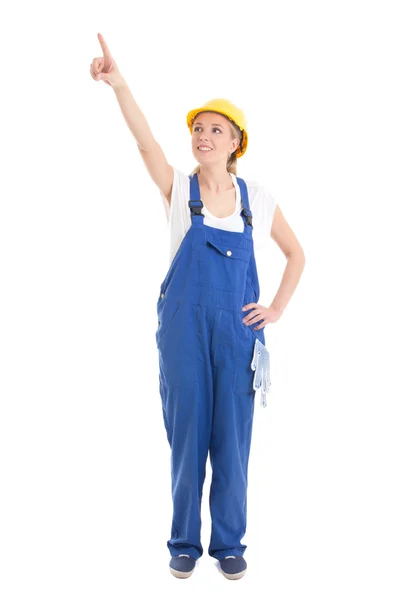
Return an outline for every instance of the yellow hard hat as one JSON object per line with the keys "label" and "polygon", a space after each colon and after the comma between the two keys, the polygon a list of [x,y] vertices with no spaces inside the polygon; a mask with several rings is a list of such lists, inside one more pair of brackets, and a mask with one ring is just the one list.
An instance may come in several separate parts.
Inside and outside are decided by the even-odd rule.
{"label": "yellow hard hat", "polygon": [[187,115],[187,124],[192,135],[192,127],[193,121],[198,114],[202,112],[215,112],[223,115],[232,121],[239,128],[242,133],[242,139],[236,151],[236,157],[238,158],[244,154],[247,148],[248,142],[247,126],[243,111],[228,100],[220,98],[216,98],[207,102],[201,107],[190,111]]}

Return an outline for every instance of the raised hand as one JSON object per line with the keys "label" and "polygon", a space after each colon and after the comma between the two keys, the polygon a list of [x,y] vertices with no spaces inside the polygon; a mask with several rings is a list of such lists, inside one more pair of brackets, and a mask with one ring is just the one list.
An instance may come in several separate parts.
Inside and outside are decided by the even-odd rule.
{"label": "raised hand", "polygon": [[90,72],[94,80],[99,81],[103,81],[108,85],[114,87],[121,84],[124,80],[120,73],[114,58],[112,56],[103,36],[99,33],[97,34],[102,50],[104,56],[94,58],[90,66]]}

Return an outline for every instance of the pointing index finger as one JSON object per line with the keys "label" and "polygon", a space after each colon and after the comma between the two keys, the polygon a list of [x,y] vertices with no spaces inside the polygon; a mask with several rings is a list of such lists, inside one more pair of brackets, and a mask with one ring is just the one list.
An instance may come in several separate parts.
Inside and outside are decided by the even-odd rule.
{"label": "pointing index finger", "polygon": [[111,54],[107,45],[104,38],[101,33],[98,33],[98,38],[101,46],[102,48],[104,58],[105,57],[111,58]]}

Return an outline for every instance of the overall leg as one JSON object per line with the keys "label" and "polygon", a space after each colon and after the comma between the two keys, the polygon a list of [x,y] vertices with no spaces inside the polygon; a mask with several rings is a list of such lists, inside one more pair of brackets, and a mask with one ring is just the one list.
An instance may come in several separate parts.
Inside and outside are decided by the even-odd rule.
{"label": "overall leg", "polygon": [[213,383],[208,348],[208,328],[206,315],[199,306],[194,306],[188,303],[181,308],[174,320],[174,326],[162,340],[159,348],[160,354],[160,390],[164,421],[171,450],[171,475],[173,510],[171,537],[167,544],[172,557],[184,553],[198,559],[203,553],[201,541],[201,503],[211,429],[212,412]]}
{"label": "overall leg", "polygon": [[210,450],[210,460],[212,467],[212,479],[210,493],[210,510],[212,521],[211,537],[208,553],[219,560],[232,555],[242,556],[247,546],[240,542],[246,531],[248,468],[254,409],[254,392],[252,388],[252,373],[250,365],[253,340],[247,331],[243,339],[237,335],[237,319],[232,311],[219,310],[219,333],[214,351],[216,358],[216,368],[214,374],[214,411]]}

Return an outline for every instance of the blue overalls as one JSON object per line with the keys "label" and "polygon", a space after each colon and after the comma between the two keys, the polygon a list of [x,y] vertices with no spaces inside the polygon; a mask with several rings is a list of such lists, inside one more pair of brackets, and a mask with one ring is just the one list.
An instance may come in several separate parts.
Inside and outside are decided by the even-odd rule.
{"label": "blue overalls", "polygon": [[[157,303],[158,325],[156,340],[159,353],[159,380],[164,422],[171,451],[171,467],[173,512],[171,537],[167,544],[171,555],[188,554],[197,559],[204,553],[200,539],[201,521],[201,503],[208,451],[212,470],[212,477],[209,500],[212,528],[208,554],[218,560],[231,555],[242,555],[247,547],[240,542],[246,530],[248,466],[253,420],[255,390],[262,387],[262,405],[266,407],[265,396],[269,389],[269,354],[265,347],[264,329],[253,330],[259,322],[246,326],[241,319],[251,311],[242,311],[242,306],[259,300],[259,285],[253,247],[252,220],[245,180],[237,178],[244,207],[241,214],[244,222],[244,233],[222,230],[204,225],[198,178],[196,174],[190,177],[190,205],[192,224],[180,245],[161,287]],[[264,365],[260,376],[257,364]]]}

